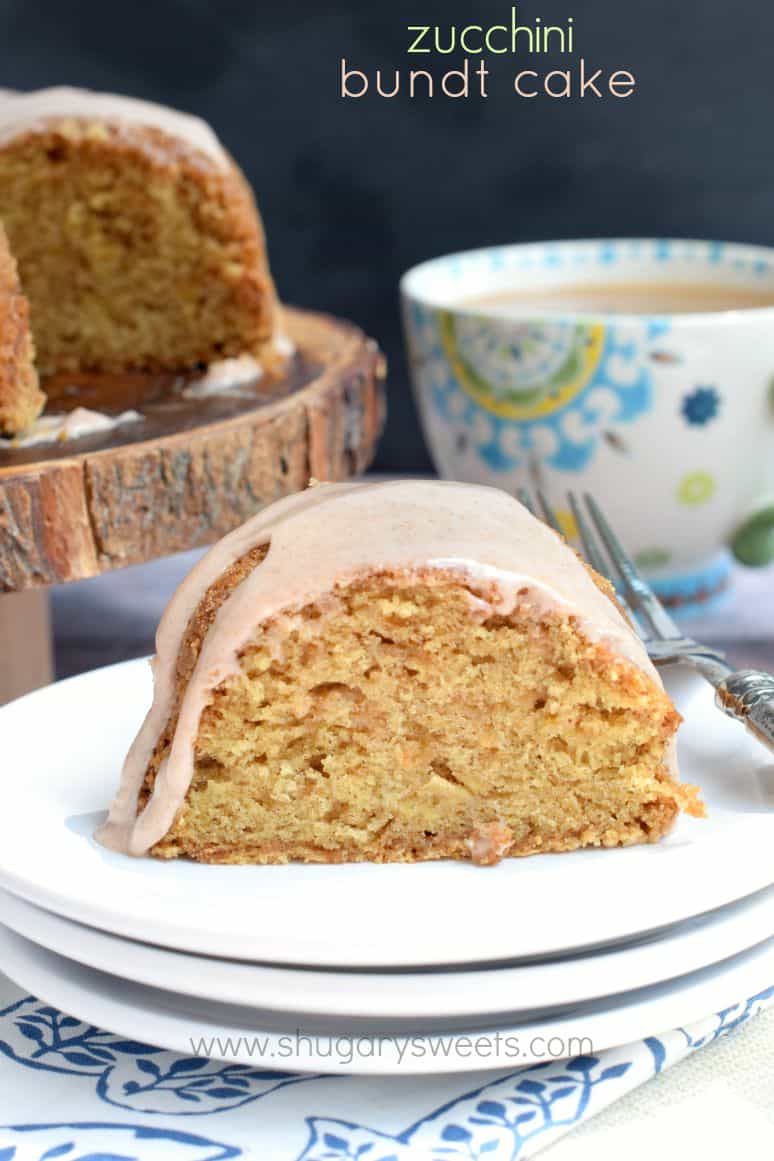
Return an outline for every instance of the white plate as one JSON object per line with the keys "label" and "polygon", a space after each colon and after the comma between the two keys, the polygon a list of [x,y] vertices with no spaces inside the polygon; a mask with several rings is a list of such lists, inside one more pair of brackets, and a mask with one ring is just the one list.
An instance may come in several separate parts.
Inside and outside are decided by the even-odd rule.
{"label": "white plate", "polygon": [[204,999],[289,1014],[339,1019],[426,1020],[463,1017],[478,1018],[515,1011],[534,1012],[605,998],[666,981],[717,963],[770,938],[774,929],[774,887],[736,904],[669,928],[662,936],[605,953],[476,971],[453,970],[418,973],[341,972],[287,969],[190,955],[128,940],[62,918],[0,891],[0,922],[36,944],[82,964],[153,987]]}
{"label": "white plate", "polygon": [[92,833],[114,791],[124,754],[151,695],[148,667],[143,661],[120,664],[48,687],[0,709],[0,735],[3,739],[3,808],[0,814],[0,886],[60,914],[129,937],[202,954],[305,966],[396,967],[482,962],[558,954],[620,940],[682,920],[739,899],[774,882],[774,770],[769,753],[712,705],[712,691],[697,678],[680,674],[669,684],[686,721],[681,731],[680,752],[684,780],[701,783],[709,810],[708,820],[683,819],[661,844],[508,860],[486,869],[459,862],[417,864],[250,867],[205,865],[131,858],[106,851],[93,842]]}
{"label": "white plate", "polygon": [[386,1030],[366,1021],[325,1023],[308,1019],[301,1024],[294,1017],[189,998],[147,987],[79,965],[0,927],[0,961],[6,974],[21,987],[80,1020],[117,1034],[190,1055],[205,1041],[207,1056],[257,1067],[295,1071],[361,1074],[432,1074],[520,1066],[568,1054],[598,1052],[697,1021],[763,992],[774,982],[774,940],[701,972],[615,1000],[579,1007],[560,1017],[472,1027],[458,1024],[430,1031],[418,1025],[388,1025]]}

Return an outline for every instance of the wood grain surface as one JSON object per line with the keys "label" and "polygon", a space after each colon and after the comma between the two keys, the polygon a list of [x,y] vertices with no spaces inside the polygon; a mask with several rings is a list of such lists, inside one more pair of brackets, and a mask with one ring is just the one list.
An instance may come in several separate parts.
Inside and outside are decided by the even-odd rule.
{"label": "wood grain surface", "polygon": [[0,451],[0,594],[89,577],[120,566],[140,562],[212,542],[275,499],[304,488],[310,479],[340,481],[363,471],[371,461],[383,426],[385,362],[376,344],[352,324],[314,313],[285,307],[285,327],[297,350],[286,382],[274,382],[252,394],[193,403],[167,399],[143,408],[143,422],[69,443]]}

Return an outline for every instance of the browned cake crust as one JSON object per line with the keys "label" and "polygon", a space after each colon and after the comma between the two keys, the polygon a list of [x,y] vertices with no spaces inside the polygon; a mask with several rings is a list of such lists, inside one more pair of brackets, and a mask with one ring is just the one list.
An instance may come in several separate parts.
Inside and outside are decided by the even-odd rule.
{"label": "browned cake crust", "polygon": [[29,302],[41,376],[69,372],[171,371],[188,369],[247,352],[265,363],[275,358],[271,344],[275,326],[276,297],[269,271],[263,231],[249,186],[235,165],[221,166],[205,153],[157,129],[81,118],[53,120],[4,144],[0,150],[0,208]]}
{"label": "browned cake crust", "polygon": [[191,618],[181,643],[176,665],[176,681],[175,696],[169,720],[156,745],[140,795],[139,804],[141,809],[152,792],[159,766],[168,752],[173,740],[181,702],[188,681],[198,660],[204,640],[222,604],[233,591],[266,556],[268,545],[262,545],[251,550],[230,566],[206,592]]}
{"label": "browned cake crust", "polygon": [[16,263],[10,252],[6,235],[0,224],[0,435],[12,435],[28,426],[42,411],[46,399],[38,386],[38,379],[34,364],[34,347],[29,324],[29,305],[20,288]]}
{"label": "browned cake crust", "polygon": [[[279,628],[271,623],[257,629],[256,642],[239,656],[246,682],[227,681],[217,688],[199,726],[192,789],[171,830],[151,851],[157,857],[185,856],[207,862],[282,862],[294,859],[316,862],[408,861],[454,857],[491,865],[504,856],[656,841],[669,830],[679,810],[702,815],[696,788],[675,782],[662,762],[663,749],[681,720],[666,694],[635,666],[612,656],[605,645],[588,643],[572,622],[552,614],[526,618],[517,611],[511,618],[491,617],[477,629],[478,637],[459,671],[489,664],[504,640],[511,639],[506,661],[528,648],[552,654],[552,664],[577,666],[577,680],[590,690],[587,720],[579,724],[590,746],[600,745],[606,730],[628,731],[624,745],[639,789],[632,795],[613,796],[610,816],[604,823],[604,787],[599,802],[584,810],[583,793],[567,778],[566,826],[551,820],[544,786],[541,808],[508,824],[497,801],[459,802],[468,789],[447,761],[433,757],[427,738],[409,737],[397,747],[398,761],[409,769],[427,758],[427,778],[449,796],[443,811],[444,825],[407,837],[405,827],[388,818],[365,843],[352,838],[349,814],[367,815],[369,801],[347,804],[335,798],[336,766],[320,753],[298,759],[293,777],[300,796],[295,808],[300,815],[315,796],[323,805],[307,837],[278,831],[270,842],[250,840],[250,796],[234,809],[238,824],[223,824],[223,811],[231,809],[228,767],[223,765],[218,739],[234,728],[234,709],[251,730],[256,712],[244,703],[249,681],[273,681],[284,689],[282,666],[270,641]],[[347,619],[360,619],[377,658],[386,653],[394,665],[398,631],[407,635],[399,646],[406,650],[406,684],[422,679],[424,645],[417,644],[404,624],[397,628],[381,610],[411,601],[420,631],[437,616],[439,636],[444,633],[444,618],[457,616],[464,630],[468,591],[459,581],[430,571],[419,587],[396,575],[375,574],[335,596],[346,605],[338,632],[346,632]],[[323,676],[338,642],[310,646],[306,635],[296,659],[313,685],[311,703],[335,728],[353,729],[365,748],[360,760],[364,785],[368,785],[368,750],[391,740],[380,710],[367,688],[371,670],[342,659],[341,668],[349,682],[316,682],[316,665]],[[175,700],[170,718],[153,754],[139,799],[143,807],[173,740],[180,704],[205,638],[223,602],[268,551],[262,545],[232,565],[206,593],[189,622],[178,656]],[[513,673],[515,699],[525,699],[520,713],[531,717],[538,737],[554,694],[547,689],[518,688],[525,675]],[[288,723],[277,734],[291,761],[302,746],[303,719],[293,720],[293,682],[287,692]],[[552,735],[547,742],[555,756],[560,799],[562,778],[570,771],[561,738]],[[484,757],[497,738],[491,723],[481,722],[481,744]],[[234,796],[244,795],[250,758],[235,777]],[[300,612],[302,620],[319,617],[320,607],[312,605]],[[594,709],[594,698],[613,699],[604,711]],[[595,582],[608,594],[609,584],[592,572]],[[643,763],[636,765],[638,742],[642,741]],[[536,770],[545,760],[535,753]],[[279,794],[276,810],[286,810]]]}

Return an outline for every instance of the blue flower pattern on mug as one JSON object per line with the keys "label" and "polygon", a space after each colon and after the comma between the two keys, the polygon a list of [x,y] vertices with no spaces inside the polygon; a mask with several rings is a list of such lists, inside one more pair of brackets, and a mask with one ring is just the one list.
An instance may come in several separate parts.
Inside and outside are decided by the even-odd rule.
{"label": "blue flower pattern on mug", "polygon": [[667,322],[627,322],[626,326],[573,323],[560,320],[524,323],[465,318],[415,303],[411,305],[413,328],[411,359],[420,365],[430,384],[429,403],[447,426],[453,439],[471,442],[484,464],[491,470],[507,472],[535,458],[563,471],[579,471],[588,464],[603,439],[618,425],[631,423],[651,410],[653,391],[649,354],[652,342],[669,328]]}
{"label": "blue flower pattern on mug", "polygon": [[685,396],[682,402],[681,411],[684,418],[689,424],[697,426],[704,426],[717,416],[720,408],[720,395],[716,388],[709,386],[698,386],[695,390]]}

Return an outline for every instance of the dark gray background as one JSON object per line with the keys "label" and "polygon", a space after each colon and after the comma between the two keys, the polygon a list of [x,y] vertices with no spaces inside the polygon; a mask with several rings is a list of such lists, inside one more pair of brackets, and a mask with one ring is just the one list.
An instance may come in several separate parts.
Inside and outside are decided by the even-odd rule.
{"label": "dark gray background", "polygon": [[627,68],[637,74],[639,93],[628,100],[518,100],[510,93],[511,57],[492,58],[491,96],[487,102],[415,99],[340,101],[337,64],[342,54],[368,70],[425,65],[428,58],[406,57],[407,23],[508,23],[510,4],[469,0],[325,3],[242,0],[0,0],[0,85],[22,88],[71,83],[126,92],[193,110],[211,121],[254,185],[267,226],[273,267],[283,298],[350,316],[379,338],[391,359],[391,417],[378,464],[385,470],[422,470],[429,466],[406,386],[397,303],[397,282],[401,271],[424,258],[459,248],[538,238],[622,234],[709,236],[764,242],[774,241],[774,148],[772,144],[774,8],[758,0],[583,0],[538,0],[520,5],[521,19],[576,17],[577,49],[596,67]]}

